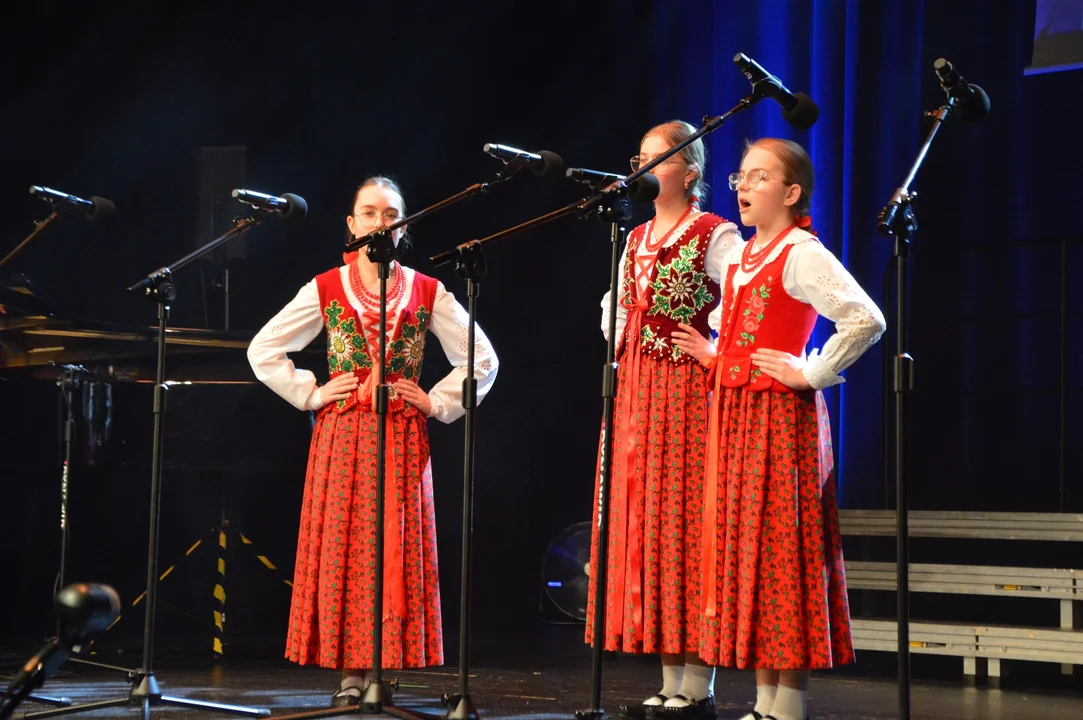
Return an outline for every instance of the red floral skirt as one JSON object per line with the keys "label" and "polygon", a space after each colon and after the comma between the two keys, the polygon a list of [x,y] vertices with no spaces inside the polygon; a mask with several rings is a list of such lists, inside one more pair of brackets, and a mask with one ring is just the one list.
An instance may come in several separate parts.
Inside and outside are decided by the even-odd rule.
{"label": "red floral skirt", "polygon": [[[635,363],[620,363],[614,418],[613,462],[608,502],[609,512],[604,649],[634,653],[680,653],[697,650],[700,598],[700,550],[706,437],[708,424],[706,370],[696,363],[678,364],[643,353],[640,358],[638,377],[633,378]],[[591,571],[585,641],[593,645],[596,574]],[[591,568],[595,567],[598,555],[598,527],[594,525]],[[593,516],[597,519],[601,458],[600,451]]]}
{"label": "red floral skirt", "polygon": [[718,469],[717,517],[705,518],[705,526],[717,532],[717,561],[714,571],[715,613],[703,619],[700,654],[707,663],[725,667],[790,670],[829,668],[854,661],[833,468],[829,419],[821,392],[751,391],[740,388],[722,388]]}
{"label": "red floral skirt", "polygon": [[[376,475],[376,413],[356,407],[341,414],[327,410],[318,416],[312,439],[302,505],[295,574],[285,657],[294,662],[332,668],[364,669],[373,667],[373,647]],[[385,607],[382,635],[382,668],[420,667],[443,664],[442,627],[434,505],[426,419],[409,405],[405,411],[386,416],[388,464],[385,495],[385,514],[399,510],[397,532],[385,533],[384,544],[401,542],[401,607],[396,610]],[[384,586],[389,588],[394,570],[385,561]]]}

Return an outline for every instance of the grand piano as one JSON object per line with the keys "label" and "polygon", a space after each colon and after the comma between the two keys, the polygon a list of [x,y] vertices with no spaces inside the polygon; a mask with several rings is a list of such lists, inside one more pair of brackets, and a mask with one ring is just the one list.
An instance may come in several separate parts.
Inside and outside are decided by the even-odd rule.
{"label": "grand piano", "polygon": [[[158,329],[153,326],[135,326],[104,322],[63,318],[30,280],[16,274],[12,280],[0,287],[0,371],[53,380],[64,366],[83,366],[82,371],[99,380],[129,382],[155,382]],[[255,379],[245,359],[245,352],[254,332],[214,330],[166,326],[167,382],[204,383],[254,383]]]}
{"label": "grand piano", "polygon": [[[147,325],[132,325],[63,317],[33,282],[18,274],[0,285],[0,380],[41,380],[59,384],[67,376],[74,391],[72,398],[85,460],[93,465],[104,461],[105,450],[118,429],[113,416],[128,416],[118,424],[129,426],[140,438],[145,433],[138,427],[151,417],[150,391],[156,379],[158,327]],[[229,443],[209,429],[221,424],[225,416],[232,416],[231,430],[249,414],[265,421],[268,415],[300,415],[271,392],[258,384],[246,358],[246,350],[255,332],[166,326],[166,382],[170,389],[166,424],[167,434],[192,449],[215,447],[213,454],[221,457]],[[324,354],[321,337],[304,350],[299,365],[319,369]],[[42,382],[29,401],[38,405],[45,393],[57,394]],[[183,460],[170,452],[173,462],[200,462],[187,451]],[[136,448],[127,447],[124,454],[130,455]]]}

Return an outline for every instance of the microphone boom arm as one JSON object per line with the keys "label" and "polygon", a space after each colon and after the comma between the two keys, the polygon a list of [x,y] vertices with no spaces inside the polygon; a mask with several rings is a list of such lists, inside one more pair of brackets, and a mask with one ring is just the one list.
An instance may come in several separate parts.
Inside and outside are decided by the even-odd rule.
{"label": "microphone boom arm", "polygon": [[33,240],[40,234],[54,221],[59,217],[60,213],[54,208],[52,212],[44,220],[35,222],[35,229],[1,260],[0,258],[0,269],[9,262]]}
{"label": "microphone boom arm", "polygon": [[525,165],[521,165],[498,173],[492,181],[485,183],[476,183],[453,195],[378,230],[373,231],[361,237],[354,238],[347,242],[345,248],[347,252],[353,252],[372,243],[379,237],[418,221],[474,195],[486,193],[491,187],[507,181]]}
{"label": "microphone boom arm", "polygon": [[604,208],[610,198],[626,194],[633,182],[699,138],[719,128],[733,115],[752,106],[762,98],[751,94],[742,99],[739,103],[722,115],[712,118],[705,116],[701,128],[660,155],[608,189],[597,193],[585,199],[576,201],[563,207],[481,239],[472,240],[461,244],[452,249],[430,257],[430,261],[437,267],[453,262],[462,255],[481,245],[503,239],[551,222],[571,214],[582,216],[598,207]]}
{"label": "microphone boom arm", "polygon": [[169,279],[174,272],[231,239],[239,236],[262,222],[267,217],[266,213],[246,218],[237,218],[233,227],[222,235],[180,259],[170,265],[157,269],[141,280],[128,287],[127,290],[133,292],[144,288],[149,289],[158,283]]}

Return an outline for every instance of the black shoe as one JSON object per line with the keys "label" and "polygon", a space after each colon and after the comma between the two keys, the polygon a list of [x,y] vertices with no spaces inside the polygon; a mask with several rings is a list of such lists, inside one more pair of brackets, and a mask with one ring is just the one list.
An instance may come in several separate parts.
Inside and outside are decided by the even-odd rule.
{"label": "black shoe", "polygon": [[683,707],[660,707],[652,716],[659,720],[716,720],[717,712],[713,694],[697,701],[693,701],[679,694],[672,698],[684,700],[690,704]]}
{"label": "black shoe", "polygon": [[[352,707],[356,707],[360,705],[361,701],[362,689],[356,686],[342,689],[334,694],[331,699],[331,708]],[[348,691],[351,690],[358,690],[357,694]]]}
{"label": "black shoe", "polygon": [[628,705],[620,705],[618,711],[620,716],[629,720],[645,720],[653,717],[656,712],[662,709],[664,702],[668,700],[668,697],[660,694],[656,694],[647,700],[660,700],[659,704],[646,705],[646,701],[642,704],[630,706]]}

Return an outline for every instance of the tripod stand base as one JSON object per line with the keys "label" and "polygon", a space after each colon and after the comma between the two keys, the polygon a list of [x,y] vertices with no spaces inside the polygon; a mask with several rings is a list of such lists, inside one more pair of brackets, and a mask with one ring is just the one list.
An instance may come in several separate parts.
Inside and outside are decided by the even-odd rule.
{"label": "tripod stand base", "polygon": [[128,705],[141,705],[143,709],[142,716],[144,720],[149,720],[151,706],[163,704],[202,710],[208,710],[251,717],[269,717],[271,713],[268,709],[239,706],[207,701],[202,701],[179,697],[161,695],[157,681],[152,673],[145,674],[139,673],[133,680],[134,686],[128,697],[76,705],[69,707],[12,715],[19,720],[34,720],[74,713]]}
{"label": "tripod stand base", "polygon": [[577,720],[604,720],[605,716],[604,710],[579,710],[574,713]]}
{"label": "tripod stand base", "polygon": [[326,708],[274,716],[275,720],[301,720],[348,715],[386,715],[404,720],[442,720],[441,716],[421,712],[402,709],[391,704],[391,688],[398,688],[398,680],[386,681],[370,684],[362,697],[359,705],[346,707]]}
{"label": "tripod stand base", "polygon": [[53,705],[59,707],[69,707],[74,703],[70,698],[64,697],[54,697],[32,694],[27,697],[27,701],[35,702],[43,704]]}
{"label": "tripod stand base", "polygon": [[449,708],[448,713],[443,716],[444,720],[479,720],[479,715],[477,709],[469,695],[455,695],[444,695],[444,705]]}

